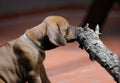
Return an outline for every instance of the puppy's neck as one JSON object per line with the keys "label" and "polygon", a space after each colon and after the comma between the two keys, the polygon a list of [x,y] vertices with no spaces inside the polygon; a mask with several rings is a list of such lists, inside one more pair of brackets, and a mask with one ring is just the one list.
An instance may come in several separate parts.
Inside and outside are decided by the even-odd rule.
{"label": "puppy's neck", "polygon": [[32,28],[27,30],[26,32],[27,34],[32,40],[33,41],[38,45],[41,46],[41,43],[43,39],[46,34],[46,28],[44,23],[41,23],[41,24]]}

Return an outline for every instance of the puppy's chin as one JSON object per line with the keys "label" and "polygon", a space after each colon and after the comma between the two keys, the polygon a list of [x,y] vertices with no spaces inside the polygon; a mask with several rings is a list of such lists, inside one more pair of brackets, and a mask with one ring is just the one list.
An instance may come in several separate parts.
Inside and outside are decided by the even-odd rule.
{"label": "puppy's chin", "polygon": [[71,43],[76,41],[77,39],[78,38],[75,39],[67,40],[67,43]]}
{"label": "puppy's chin", "polygon": [[49,38],[46,36],[45,36],[41,44],[45,49],[46,50],[50,50],[54,48],[58,47],[58,46],[54,44],[50,41],[49,42]]}
{"label": "puppy's chin", "polygon": [[59,47],[51,42],[47,42],[46,46],[45,44],[44,47],[45,45],[45,50],[50,50],[54,48]]}

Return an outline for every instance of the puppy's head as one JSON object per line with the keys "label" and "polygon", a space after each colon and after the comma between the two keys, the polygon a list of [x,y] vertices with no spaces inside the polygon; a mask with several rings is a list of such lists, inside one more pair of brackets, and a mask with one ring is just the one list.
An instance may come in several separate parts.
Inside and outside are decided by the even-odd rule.
{"label": "puppy's head", "polygon": [[75,31],[77,27],[69,25],[68,21],[64,18],[60,16],[51,16],[47,17],[44,21],[45,25],[46,23],[47,31],[47,35],[49,39],[49,41],[53,43],[54,45],[59,46],[63,46],[68,42],[72,40],[77,38],[75,35]]}

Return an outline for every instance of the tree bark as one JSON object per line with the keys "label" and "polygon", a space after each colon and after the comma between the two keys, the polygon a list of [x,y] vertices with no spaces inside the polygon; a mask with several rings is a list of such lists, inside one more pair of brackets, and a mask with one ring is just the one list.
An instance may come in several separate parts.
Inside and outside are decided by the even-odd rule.
{"label": "tree bark", "polygon": [[105,68],[114,79],[117,83],[120,83],[120,61],[118,56],[107,48],[102,42],[99,38],[99,33],[100,35],[99,31],[99,27],[97,24],[95,32],[91,29],[88,27],[88,23],[84,28],[80,27],[76,30],[76,34],[78,37],[78,43],[80,44],[80,48],[82,48],[83,50],[83,48],[89,53],[91,61],[92,60],[96,60],[101,66]]}

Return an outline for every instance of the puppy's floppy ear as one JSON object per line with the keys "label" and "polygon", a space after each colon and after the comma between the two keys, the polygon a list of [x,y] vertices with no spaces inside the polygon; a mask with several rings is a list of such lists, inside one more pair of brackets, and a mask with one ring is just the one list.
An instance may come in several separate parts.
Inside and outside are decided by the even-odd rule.
{"label": "puppy's floppy ear", "polygon": [[56,25],[49,25],[47,28],[47,34],[48,36],[50,41],[54,44],[58,46],[61,46],[59,45],[64,46],[66,43],[66,41],[62,34],[59,26],[55,24]]}

